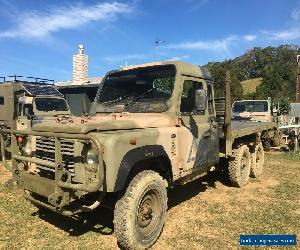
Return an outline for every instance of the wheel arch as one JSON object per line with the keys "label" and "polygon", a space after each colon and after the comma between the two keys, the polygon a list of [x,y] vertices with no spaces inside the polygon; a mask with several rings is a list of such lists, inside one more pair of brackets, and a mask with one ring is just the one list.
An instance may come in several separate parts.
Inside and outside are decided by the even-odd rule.
{"label": "wheel arch", "polygon": [[167,154],[162,145],[147,145],[133,149],[126,153],[121,162],[118,172],[117,177],[114,188],[114,192],[116,192],[124,189],[126,186],[135,175],[144,170],[152,170],[157,172],[171,184],[173,178],[172,167],[171,162]]}
{"label": "wheel arch", "polygon": [[249,147],[250,151],[252,147],[258,143],[259,143],[260,139],[260,134],[258,133],[254,133],[252,134],[237,138],[233,141],[232,148],[235,149],[239,148],[241,145],[245,145]]}

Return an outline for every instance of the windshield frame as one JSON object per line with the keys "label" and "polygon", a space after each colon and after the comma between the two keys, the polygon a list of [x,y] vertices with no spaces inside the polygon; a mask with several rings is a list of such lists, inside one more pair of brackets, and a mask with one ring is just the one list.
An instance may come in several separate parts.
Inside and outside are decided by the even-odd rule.
{"label": "windshield frame", "polygon": [[[106,114],[115,113],[129,112],[132,113],[161,113],[166,112],[170,109],[170,105],[171,101],[174,97],[174,93],[175,91],[177,78],[178,74],[176,65],[171,63],[169,64],[155,64],[147,66],[135,67],[118,70],[109,71],[102,80],[98,89],[91,111],[91,115],[98,113],[108,113]],[[109,80],[109,78],[119,74],[121,77],[123,72],[124,73],[123,77],[130,76],[132,72],[138,73],[143,71],[147,72],[147,70],[155,72],[155,67],[158,70],[164,69],[173,71],[171,75],[165,78],[170,78],[171,88],[170,96],[166,98],[150,99],[152,98],[146,99],[139,99],[144,93],[137,95],[135,100],[128,101],[125,106],[123,110],[112,110],[108,111],[100,110],[102,105],[99,101],[99,99],[107,81]],[[159,104],[166,106],[160,110],[143,110],[141,107],[141,110],[135,109],[137,110],[127,110],[128,106],[133,106],[140,103],[147,103],[150,105],[158,102],[162,102]],[[162,79],[165,77],[157,78],[158,79]],[[117,103],[120,100],[116,99]],[[109,101],[114,101],[113,99]],[[123,101],[121,98],[120,101]]]}
{"label": "windshield frame", "polygon": [[[47,115],[51,116],[56,115],[71,115],[69,106],[67,102],[63,97],[53,96],[37,96],[39,97],[34,97],[33,104],[33,112],[35,116],[39,116],[39,115],[43,116]],[[39,99],[59,99],[64,101],[66,105],[67,110],[63,111],[44,111],[37,109],[36,100]]]}

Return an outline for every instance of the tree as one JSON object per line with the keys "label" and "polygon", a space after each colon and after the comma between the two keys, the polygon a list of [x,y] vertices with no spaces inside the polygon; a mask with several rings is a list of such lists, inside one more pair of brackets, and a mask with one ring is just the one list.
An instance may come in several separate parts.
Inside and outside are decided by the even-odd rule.
{"label": "tree", "polygon": [[[271,46],[264,48],[256,47],[247,51],[244,55],[228,61],[220,62],[210,62],[207,65],[215,81],[215,88],[216,96],[224,96],[225,82],[225,73],[226,69],[230,70],[232,83],[232,93],[233,99],[266,99],[271,96],[273,100],[278,101],[282,96],[289,97],[290,101],[295,99],[296,72],[297,66],[296,59],[296,55],[300,53],[300,47],[296,45],[282,45],[278,47],[271,47]],[[244,95],[241,81],[262,76],[263,80],[260,86],[258,86],[255,93]]]}

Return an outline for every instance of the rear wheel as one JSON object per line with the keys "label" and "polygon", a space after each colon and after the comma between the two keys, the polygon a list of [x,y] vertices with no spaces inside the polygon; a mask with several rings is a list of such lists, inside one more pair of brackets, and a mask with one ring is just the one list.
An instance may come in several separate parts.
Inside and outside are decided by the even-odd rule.
{"label": "rear wheel", "polygon": [[152,246],[157,240],[162,232],[167,208],[167,194],[165,182],[161,176],[153,171],[147,170],[141,172],[134,177],[130,183],[124,195],[116,204],[114,215],[114,222],[115,232],[120,247],[126,249],[146,249]]}
{"label": "rear wheel", "polygon": [[231,182],[232,185],[236,187],[241,187],[247,184],[247,183],[249,179],[251,163],[251,160],[249,148],[245,145],[243,145],[238,148],[233,150],[233,159],[229,161],[229,167],[228,165],[229,174],[229,178]]}
{"label": "rear wheel", "polygon": [[256,178],[262,173],[264,165],[265,160],[264,155],[264,150],[262,145],[261,143],[257,145],[256,144],[255,150],[252,154],[251,152],[251,165],[250,176]]}

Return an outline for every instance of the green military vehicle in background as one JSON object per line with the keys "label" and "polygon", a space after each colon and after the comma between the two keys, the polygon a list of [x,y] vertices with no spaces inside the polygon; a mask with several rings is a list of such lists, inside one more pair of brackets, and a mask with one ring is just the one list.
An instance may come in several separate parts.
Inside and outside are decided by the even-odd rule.
{"label": "green military vehicle in background", "polygon": [[[11,76],[9,77],[1,77],[2,81],[0,84],[0,128],[18,130],[30,129],[32,125],[36,124],[46,119],[48,120],[61,115],[70,115],[70,110],[65,100],[62,95],[51,82],[54,82],[51,80],[31,77],[24,79],[24,77],[18,76]],[[10,136],[7,136],[4,143],[7,150],[9,151],[10,147]]]}
{"label": "green military vehicle in background", "polygon": [[[25,190],[25,198],[39,207],[44,207],[67,216],[72,216],[78,213],[90,211],[101,205],[106,195],[115,194],[117,199],[114,209],[114,230],[120,247],[128,249],[145,249],[154,244],[162,232],[167,208],[167,189],[177,185],[181,185],[200,177],[217,167],[221,159],[227,161],[229,178],[233,186],[242,187],[248,183],[249,176],[257,177],[261,174],[264,163],[264,152],[261,142],[261,135],[271,134],[277,129],[276,124],[271,122],[259,123],[248,121],[231,121],[231,109],[230,86],[228,76],[226,83],[226,96],[215,98],[212,77],[206,68],[182,62],[171,61],[132,66],[108,72],[101,82],[89,117],[76,118],[71,122],[62,122],[55,125],[45,122],[34,125],[30,131],[12,131],[12,153],[13,177],[16,183]],[[2,130],[1,141],[3,145],[3,134],[11,131]]]}

